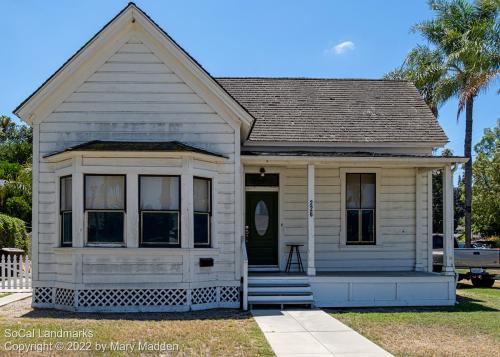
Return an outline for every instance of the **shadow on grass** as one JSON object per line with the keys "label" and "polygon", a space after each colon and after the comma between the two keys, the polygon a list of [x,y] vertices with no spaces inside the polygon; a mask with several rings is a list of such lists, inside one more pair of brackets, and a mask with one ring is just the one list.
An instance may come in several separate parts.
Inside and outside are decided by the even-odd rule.
{"label": "shadow on grass", "polygon": [[198,311],[180,312],[141,312],[111,313],[97,313],[75,312],[70,312],[51,309],[41,309],[37,308],[30,311],[16,318],[45,319],[49,318],[58,319],[99,320],[116,320],[139,321],[175,321],[206,320],[242,320],[251,318],[251,313],[234,309],[218,309]]}

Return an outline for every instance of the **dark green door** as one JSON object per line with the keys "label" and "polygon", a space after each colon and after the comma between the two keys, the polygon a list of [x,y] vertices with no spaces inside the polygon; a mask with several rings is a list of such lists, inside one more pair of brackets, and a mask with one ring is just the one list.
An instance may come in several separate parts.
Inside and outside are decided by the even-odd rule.
{"label": "dark green door", "polygon": [[248,261],[249,265],[278,265],[278,192],[246,192],[246,234]]}

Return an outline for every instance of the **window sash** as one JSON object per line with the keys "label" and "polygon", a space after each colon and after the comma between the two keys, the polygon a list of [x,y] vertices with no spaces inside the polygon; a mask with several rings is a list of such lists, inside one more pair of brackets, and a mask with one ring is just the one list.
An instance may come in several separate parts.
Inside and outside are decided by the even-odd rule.
{"label": "window sash", "polygon": [[[194,247],[210,247],[211,243],[211,214],[207,212],[201,212],[195,211],[194,214],[194,231]],[[195,219],[205,215],[206,219],[206,231],[207,233],[205,239],[197,241],[196,233],[197,233],[196,225],[197,219]]]}
{"label": "window sash", "polygon": [[[194,246],[195,248],[204,247],[211,247],[211,227],[212,205],[212,178],[194,177],[193,180],[193,205],[194,209],[193,218],[193,232]],[[197,208],[196,202],[200,199],[196,197],[195,189],[196,191],[196,181],[200,181],[207,185],[205,193],[208,197],[205,197],[206,201],[205,209],[201,209],[199,204]],[[204,216],[207,218],[203,221],[203,226],[206,230],[206,236],[201,237],[197,237],[197,226],[197,218],[201,218],[199,217]]]}
{"label": "window sash", "polygon": [[[118,174],[84,174],[84,209],[87,211],[95,211],[99,210],[101,211],[126,210],[126,175]],[[113,197],[109,197],[110,193],[109,191],[105,192],[100,199],[104,199],[104,202],[91,202],[91,198],[95,199],[97,195],[90,196],[89,188],[90,185],[88,179],[97,178],[95,177],[108,178],[122,178],[123,187],[118,186],[122,190],[113,193],[117,195],[114,206],[113,203]],[[109,207],[102,207],[107,205]]]}
{"label": "window sash", "polygon": [[[175,211],[179,212],[181,204],[181,177],[177,175],[139,175],[139,211]],[[144,202],[145,193],[143,193],[143,184],[145,180],[153,178],[152,179],[156,178],[161,179],[163,178],[176,179],[176,181],[170,181],[176,185],[177,191],[175,194],[177,199],[172,200],[172,202],[168,202],[165,204],[161,202],[159,204],[162,208],[151,208],[155,205],[148,205],[147,202]],[[164,188],[162,184],[162,189]]]}
{"label": "window sash", "polygon": [[[118,245],[123,246],[125,243],[126,221],[125,218],[125,210],[85,210],[86,220],[86,224],[87,228],[86,231],[86,235],[87,245]],[[122,225],[122,229],[121,240],[105,241],[91,240],[89,239],[90,231],[90,219],[88,215],[92,213],[121,213]]]}
{"label": "window sash", "polygon": [[[349,239],[352,237],[346,236],[346,244],[352,244],[363,245],[376,244],[376,209],[367,209],[361,208],[359,209],[346,209],[346,231],[348,230],[348,226],[347,217],[349,212],[358,212],[357,223],[356,227],[357,229],[357,239]],[[369,240],[363,240],[363,211],[367,211],[372,212],[372,235],[373,239]]]}
{"label": "window sash", "polygon": [[[151,247],[158,246],[179,247],[181,246],[180,237],[180,212],[177,210],[140,210],[140,237],[141,241],[139,245]],[[163,241],[157,242],[150,242],[144,241],[144,215],[150,213],[162,214],[160,213],[168,214],[176,214],[177,234],[177,238],[176,242],[167,242]]]}
{"label": "window sash", "polygon": [[[61,246],[66,247],[71,247],[72,245],[72,211],[70,210],[64,210],[66,211],[61,211]],[[69,224],[69,227],[66,226]],[[65,234],[68,233],[68,236]]]}
{"label": "window sash", "polygon": [[[193,180],[193,197],[194,203],[193,201],[194,212],[198,212],[211,213],[212,209],[212,181],[210,178],[194,177]],[[201,199],[206,200],[206,209],[200,209],[200,199],[197,195],[196,188],[196,181],[203,182],[206,186],[206,193],[206,197],[202,197]]]}

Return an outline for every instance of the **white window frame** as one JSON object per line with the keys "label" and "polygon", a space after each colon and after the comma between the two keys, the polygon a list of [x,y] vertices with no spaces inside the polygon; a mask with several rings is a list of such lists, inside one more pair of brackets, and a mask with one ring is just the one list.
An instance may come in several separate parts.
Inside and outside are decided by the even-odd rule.
{"label": "white window frame", "polygon": [[[84,220],[83,224],[84,240],[84,245],[87,247],[126,247],[127,245],[127,187],[127,174],[103,173],[89,173],[85,172],[83,175],[83,184],[81,188],[83,193],[83,202]],[[124,209],[87,209],[85,205],[86,199],[85,193],[86,193],[85,187],[86,183],[86,176],[124,176],[124,194],[125,192],[124,201]],[[106,242],[88,242],[88,212],[119,212],[123,213],[123,238],[122,242],[118,243]]]}
{"label": "white window frame", "polygon": [[[182,234],[181,230],[182,210],[181,204],[182,199],[181,195],[182,185],[181,175],[157,175],[140,174],[138,177],[137,187],[138,197],[138,202],[137,209],[138,207],[139,230],[139,248],[175,248],[177,249],[182,247],[181,240]],[[178,208],[177,210],[161,210],[141,209],[141,179],[149,177],[157,177],[161,178],[168,177],[172,178],[173,177],[177,178],[179,183],[178,193],[179,197]],[[177,213],[177,220],[178,230],[177,241],[175,244],[171,243],[148,244],[143,242],[143,231],[144,227],[143,216],[144,213]]]}
{"label": "white window frame", "polygon": [[[340,175],[341,191],[341,212],[340,247],[341,249],[350,250],[369,250],[383,245],[382,238],[380,231],[380,218],[381,214],[380,205],[380,194],[381,168],[339,168]],[[347,221],[346,216],[347,212],[346,205],[346,175],[351,173],[358,173],[375,174],[375,191],[376,189],[375,198],[375,244],[347,244]]]}
{"label": "white window frame", "polygon": [[[214,246],[213,239],[214,235],[213,224],[214,200],[213,202],[214,196],[214,180],[212,177],[206,176],[193,175],[193,200],[194,198],[194,179],[208,180],[210,183],[210,203],[209,207],[210,211],[208,212],[200,212],[194,210],[194,201],[193,204],[193,226],[192,230],[193,234],[193,247],[196,249],[213,248]],[[194,241],[194,215],[198,213],[199,214],[208,214],[208,220],[209,218],[208,225],[209,225],[208,230],[209,235],[207,244],[196,244]]]}

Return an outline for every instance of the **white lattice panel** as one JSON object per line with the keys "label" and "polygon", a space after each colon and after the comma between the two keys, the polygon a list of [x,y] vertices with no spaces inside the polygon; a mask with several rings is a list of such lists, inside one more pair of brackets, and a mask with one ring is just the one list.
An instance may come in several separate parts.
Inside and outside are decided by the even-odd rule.
{"label": "white lattice panel", "polygon": [[[104,308],[113,312],[115,309],[128,308],[129,311],[135,311],[134,307],[149,307],[154,309],[164,307],[175,309],[174,311],[185,311],[189,309],[188,294],[188,289],[100,289],[77,290],[62,288],[38,287],[34,289],[33,304],[38,305],[61,307],[82,308],[86,311],[92,311],[92,308]],[[192,309],[201,309],[219,307],[237,307],[240,299],[240,294],[239,287],[235,286],[223,286],[221,287],[212,287],[196,288],[191,290],[191,301]],[[78,298],[76,303],[75,299],[76,295]],[[55,288],[55,296],[53,294]]]}
{"label": "white lattice panel", "polygon": [[193,305],[202,304],[207,304],[216,303],[217,301],[217,294],[216,287],[208,287],[204,288],[196,288],[192,290],[192,295],[191,302]]}
{"label": "white lattice panel", "polygon": [[52,298],[52,288],[48,287],[36,287],[38,288],[34,288],[33,301],[34,304],[51,304],[53,303]]}
{"label": "white lattice panel", "polygon": [[223,286],[219,288],[220,290],[220,302],[223,303],[235,303],[240,301],[240,299],[239,288],[235,286]]}
{"label": "white lattice panel", "polygon": [[55,303],[56,305],[69,306],[74,306],[75,304],[74,300],[75,296],[75,291],[71,289],[57,288],[56,290]]}
{"label": "white lattice panel", "polygon": [[109,307],[138,306],[177,306],[187,304],[187,293],[185,289],[115,289],[111,290],[80,290],[78,297],[78,305],[84,307],[100,306]]}

